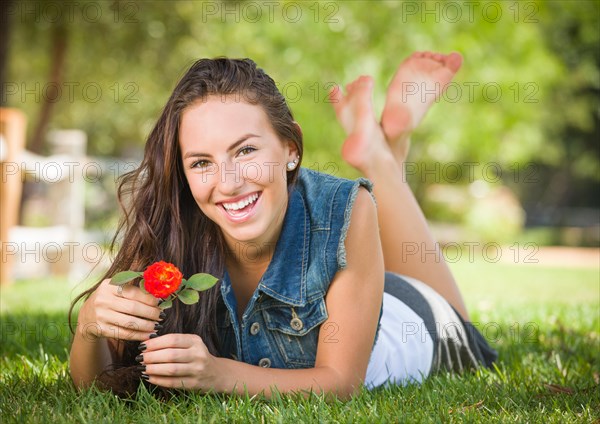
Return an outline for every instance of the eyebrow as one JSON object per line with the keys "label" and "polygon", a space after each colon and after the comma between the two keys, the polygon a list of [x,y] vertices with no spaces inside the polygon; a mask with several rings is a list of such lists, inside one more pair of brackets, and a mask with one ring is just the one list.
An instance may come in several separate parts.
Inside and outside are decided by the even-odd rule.
{"label": "eyebrow", "polygon": [[[227,152],[229,152],[234,149],[249,138],[258,137],[260,137],[258,135],[250,133],[248,133],[243,136],[228,147]],[[211,157],[211,155],[210,154],[198,152],[190,151],[191,152],[187,152],[184,156],[184,160],[191,157]]]}

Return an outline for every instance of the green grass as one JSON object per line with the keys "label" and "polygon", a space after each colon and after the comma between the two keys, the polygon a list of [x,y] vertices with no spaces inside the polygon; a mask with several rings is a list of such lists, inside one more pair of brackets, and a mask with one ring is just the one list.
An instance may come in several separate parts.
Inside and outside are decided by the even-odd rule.
{"label": "green grass", "polygon": [[1,290],[0,303],[1,319],[0,422],[200,422],[449,422],[453,421],[502,422],[596,422],[600,417],[600,289],[597,269],[561,269],[477,262],[452,264],[452,268],[460,283],[474,320],[501,355],[496,370],[483,370],[463,376],[444,374],[431,377],[420,386],[396,387],[365,392],[351,401],[327,403],[317,396],[307,399],[291,396],[283,396],[270,401],[247,397],[186,393],[168,401],[159,400],[140,389],[137,401],[123,401],[110,394],[92,390],[78,392],[71,387],[67,361],[70,335],[66,321],[66,311],[70,301],[82,288],[71,286],[59,279],[21,282]]}

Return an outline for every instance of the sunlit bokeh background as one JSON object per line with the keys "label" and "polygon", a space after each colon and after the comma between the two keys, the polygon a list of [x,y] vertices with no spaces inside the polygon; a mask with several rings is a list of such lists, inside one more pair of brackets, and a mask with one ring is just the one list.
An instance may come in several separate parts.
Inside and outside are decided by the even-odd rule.
{"label": "sunlit bokeh background", "polygon": [[[401,60],[415,50],[458,51],[464,55],[464,64],[452,85],[432,109],[414,137],[406,175],[441,242],[451,249],[465,249],[465,243],[476,243],[491,260],[500,255],[504,261],[544,260],[543,246],[598,247],[599,238],[599,92],[600,88],[599,1],[408,2],[398,1],[222,1],[79,1],[75,3],[59,1],[8,3],[3,30],[2,106],[22,110],[27,118],[27,150],[43,157],[53,156],[52,130],[81,129],[87,138],[84,161],[96,165],[73,168],[75,177],[84,179],[84,237],[105,246],[120,216],[115,194],[115,179],[140,161],[147,136],[178,79],[193,61],[204,56],[251,57],[276,80],[304,131],[304,166],[349,178],[359,175],[341,160],[340,149],[344,136],[326,96],[333,84],[344,84],[362,74],[372,75],[376,81],[375,104],[380,115],[387,86]],[[53,201],[44,168],[25,178],[18,225],[34,229],[50,226],[57,220],[48,212]],[[572,254],[573,261],[597,267],[597,252],[587,250]],[[26,277],[30,265],[16,270]],[[566,258],[554,251],[554,261]]]}

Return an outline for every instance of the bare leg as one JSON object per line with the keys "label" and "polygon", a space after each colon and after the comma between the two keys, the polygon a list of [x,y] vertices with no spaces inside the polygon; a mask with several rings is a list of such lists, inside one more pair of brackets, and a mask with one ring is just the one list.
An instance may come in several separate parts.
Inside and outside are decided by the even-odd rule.
{"label": "bare leg", "polygon": [[[396,92],[394,87],[403,87],[396,78],[403,73],[404,62],[391,85],[386,108],[393,107],[409,118],[404,120],[410,125],[404,128],[397,126],[392,139],[386,137],[381,126],[375,120],[371,99],[373,82],[370,77],[361,77],[346,87],[347,95],[343,95],[338,87],[331,92],[332,103],[339,121],[348,135],[342,147],[342,157],[351,165],[359,170],[374,183],[374,191],[378,206],[378,217],[386,270],[416,278],[428,284],[444,297],[465,319],[469,319],[462,297],[454,279],[430,231],[426,220],[404,177],[403,170],[403,162],[407,152],[410,132],[426,112],[427,108],[423,109],[418,119],[413,118],[413,104],[407,103],[403,109],[388,99],[392,93],[396,99],[401,93]],[[394,116],[391,110],[384,110],[384,117]]]}

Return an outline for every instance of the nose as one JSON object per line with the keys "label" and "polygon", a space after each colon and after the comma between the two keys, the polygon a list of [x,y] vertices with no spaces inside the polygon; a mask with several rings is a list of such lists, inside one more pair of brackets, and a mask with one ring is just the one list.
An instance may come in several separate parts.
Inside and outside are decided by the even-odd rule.
{"label": "nose", "polygon": [[223,162],[220,168],[219,176],[219,181],[218,183],[220,192],[229,196],[237,195],[241,190],[244,184],[244,179],[241,170],[241,165],[237,162]]}

